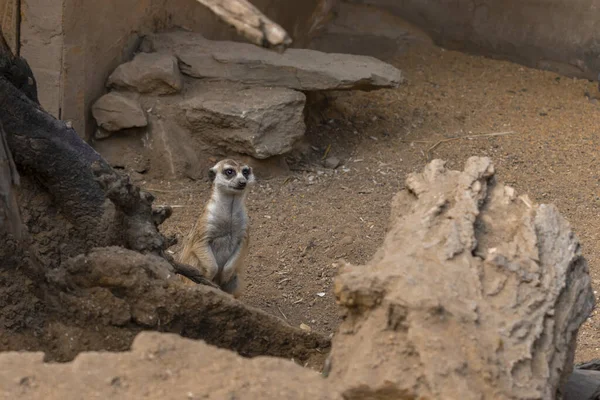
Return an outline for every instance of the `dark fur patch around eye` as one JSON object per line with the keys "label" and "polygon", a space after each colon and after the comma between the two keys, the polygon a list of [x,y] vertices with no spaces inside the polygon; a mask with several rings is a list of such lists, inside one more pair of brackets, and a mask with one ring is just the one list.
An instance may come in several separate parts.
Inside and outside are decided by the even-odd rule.
{"label": "dark fur patch around eye", "polygon": [[212,168],[210,169],[209,169],[208,173],[208,177],[211,182],[216,178],[216,173]]}

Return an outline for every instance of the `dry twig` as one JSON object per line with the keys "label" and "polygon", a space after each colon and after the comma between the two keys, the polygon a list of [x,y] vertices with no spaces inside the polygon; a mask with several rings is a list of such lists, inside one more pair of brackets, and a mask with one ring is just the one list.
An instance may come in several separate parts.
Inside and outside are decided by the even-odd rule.
{"label": "dry twig", "polygon": [[331,149],[331,144],[329,144],[325,151],[323,157],[322,155],[322,160],[325,160],[329,153]]}
{"label": "dry twig", "polygon": [[288,320],[287,316],[285,315],[278,305],[276,306],[279,311],[286,321]]}
{"label": "dry twig", "polygon": [[[484,134],[472,135],[461,136],[448,138],[439,140],[426,150],[425,154],[427,161],[431,161],[431,152],[435,149],[440,145],[444,143],[456,140],[465,139],[474,139],[486,137],[493,137],[510,135],[517,133],[514,131],[507,131],[505,132],[497,132]],[[432,143],[432,141],[420,140],[401,140],[401,142],[408,143],[421,143],[425,144],[428,143]]]}

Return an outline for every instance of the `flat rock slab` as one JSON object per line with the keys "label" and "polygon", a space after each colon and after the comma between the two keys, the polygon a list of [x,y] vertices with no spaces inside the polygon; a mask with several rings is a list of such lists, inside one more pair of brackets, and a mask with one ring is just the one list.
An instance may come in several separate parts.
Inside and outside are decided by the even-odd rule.
{"label": "flat rock slab", "polygon": [[397,87],[403,80],[401,71],[390,65],[372,57],[343,54],[331,54],[305,49],[288,49],[282,55],[250,44],[224,41],[212,41],[195,32],[171,32],[150,35],[145,38],[142,44],[142,51],[174,54],[179,59],[181,72],[195,78],[226,80],[269,86],[285,87],[303,91],[334,90],[346,90],[350,89],[367,90]]}
{"label": "flat rock slab", "polygon": [[190,90],[186,99],[177,106],[184,112],[182,123],[190,128],[193,136],[200,137],[206,142],[227,150],[249,155],[261,159],[289,152],[296,141],[305,134],[305,126],[303,112],[306,98],[303,93],[289,89],[277,87],[270,88],[262,87],[242,87],[238,85],[222,82],[218,83],[207,83],[199,85]]}
{"label": "flat rock slab", "polygon": [[104,130],[112,132],[124,129],[138,127],[145,127],[147,124],[147,118],[138,101],[116,92],[111,92],[99,98],[92,107],[92,113],[98,124]]}
{"label": "flat rock slab", "polygon": [[178,93],[182,88],[183,84],[182,76],[178,66],[177,59],[173,56],[168,54],[150,53],[138,53],[132,60],[119,66],[115,70],[109,77],[107,84],[108,87],[113,88],[133,90],[139,93],[151,93],[159,95]]}

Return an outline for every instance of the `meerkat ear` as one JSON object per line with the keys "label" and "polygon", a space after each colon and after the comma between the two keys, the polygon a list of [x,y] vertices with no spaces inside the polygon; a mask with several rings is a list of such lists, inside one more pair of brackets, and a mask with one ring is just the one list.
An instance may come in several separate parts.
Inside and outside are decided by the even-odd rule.
{"label": "meerkat ear", "polygon": [[216,177],[216,171],[213,167],[208,170],[208,177],[211,182],[213,182]]}

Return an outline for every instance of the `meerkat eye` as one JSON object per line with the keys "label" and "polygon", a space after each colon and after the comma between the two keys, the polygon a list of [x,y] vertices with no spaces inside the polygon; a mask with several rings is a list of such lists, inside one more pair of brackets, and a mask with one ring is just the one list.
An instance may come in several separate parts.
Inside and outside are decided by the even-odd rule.
{"label": "meerkat eye", "polygon": [[250,174],[250,169],[248,168],[244,168],[242,171],[243,176],[247,178]]}
{"label": "meerkat eye", "polygon": [[229,177],[233,176],[235,172],[233,169],[229,168],[224,171],[225,175]]}

